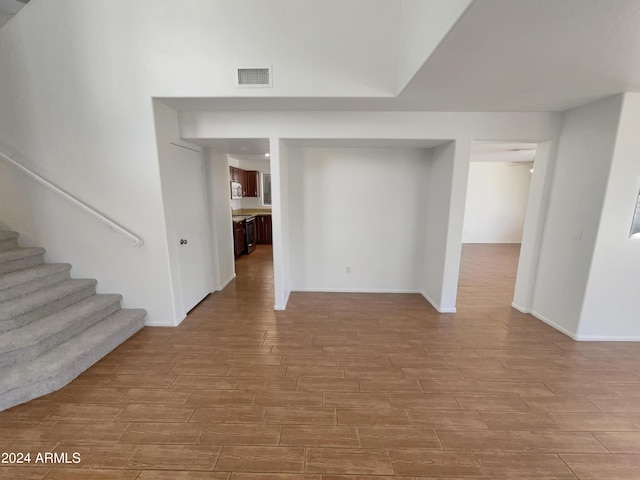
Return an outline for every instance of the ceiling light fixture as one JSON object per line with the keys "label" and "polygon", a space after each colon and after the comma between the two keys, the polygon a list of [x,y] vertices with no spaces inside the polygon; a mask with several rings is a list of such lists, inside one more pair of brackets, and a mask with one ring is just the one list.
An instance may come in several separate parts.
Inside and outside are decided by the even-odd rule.
{"label": "ceiling light fixture", "polygon": [[264,156],[266,157],[270,157],[270,153],[265,153]]}

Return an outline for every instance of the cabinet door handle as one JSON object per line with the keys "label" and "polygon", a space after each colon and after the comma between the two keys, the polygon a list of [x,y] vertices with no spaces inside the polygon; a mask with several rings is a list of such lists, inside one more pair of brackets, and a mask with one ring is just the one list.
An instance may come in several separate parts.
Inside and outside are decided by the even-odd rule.
{"label": "cabinet door handle", "polygon": [[185,245],[189,242],[185,239],[181,239],[180,241],[180,245]]}

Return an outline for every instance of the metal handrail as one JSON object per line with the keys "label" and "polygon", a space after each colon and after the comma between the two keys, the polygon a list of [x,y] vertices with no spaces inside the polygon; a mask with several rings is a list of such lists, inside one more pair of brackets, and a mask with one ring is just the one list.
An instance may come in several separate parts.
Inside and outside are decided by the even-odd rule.
{"label": "metal handrail", "polygon": [[0,156],[6,160],[12,165],[41,184],[69,201],[94,217],[109,227],[132,241],[134,247],[139,247],[145,243],[143,239],[89,205],[84,202],[20,163],[11,156],[0,151]]}

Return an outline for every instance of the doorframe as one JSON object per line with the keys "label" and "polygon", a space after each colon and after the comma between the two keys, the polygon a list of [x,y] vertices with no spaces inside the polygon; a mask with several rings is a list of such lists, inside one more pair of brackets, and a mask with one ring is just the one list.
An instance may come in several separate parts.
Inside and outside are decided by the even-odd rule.
{"label": "doorframe", "polygon": [[[180,275],[179,254],[175,236],[175,221],[173,213],[167,204],[165,185],[162,189],[165,217],[165,228],[168,245],[169,243],[168,254],[173,307],[174,312],[173,326],[177,326],[186,318],[188,311],[183,311],[183,297],[182,284]],[[200,146],[180,139],[167,140],[168,150],[173,146],[187,149],[199,154],[202,168],[202,172],[199,178],[201,183],[203,194],[202,200],[205,213],[202,227],[206,233],[205,246],[210,256],[210,261],[205,262],[205,273],[208,284],[206,288],[210,293],[215,291],[215,259],[216,249],[212,237],[211,217],[208,203],[209,187],[206,181],[206,166],[204,149]],[[160,172],[162,184],[162,163],[176,161],[168,154],[166,158],[160,157]]]}
{"label": "doorframe", "polygon": [[[538,264],[541,250],[542,239],[547,212],[553,172],[553,163],[555,156],[556,142],[552,140],[504,140],[491,140],[497,143],[537,143],[534,167],[529,190],[525,212],[521,246],[516,275],[516,281],[511,306],[522,313],[532,313]],[[469,177],[467,168],[467,174],[463,193],[466,201]],[[467,208],[463,208],[460,214],[460,225],[462,226]],[[460,228],[459,247],[458,251],[461,256],[462,238],[462,228]],[[460,262],[458,262],[456,274],[459,278]],[[458,285],[456,281],[456,302]],[[472,160],[469,156],[468,163]]]}

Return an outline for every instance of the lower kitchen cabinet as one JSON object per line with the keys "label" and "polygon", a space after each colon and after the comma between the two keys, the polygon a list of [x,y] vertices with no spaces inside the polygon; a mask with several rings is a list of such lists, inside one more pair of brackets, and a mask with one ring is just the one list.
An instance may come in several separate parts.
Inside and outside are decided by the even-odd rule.
{"label": "lower kitchen cabinet", "polygon": [[243,254],[246,249],[245,240],[244,221],[239,221],[237,222],[233,222],[234,240],[234,250],[236,258]]}
{"label": "lower kitchen cabinet", "polygon": [[257,244],[272,244],[272,215],[256,215],[257,237]]}

